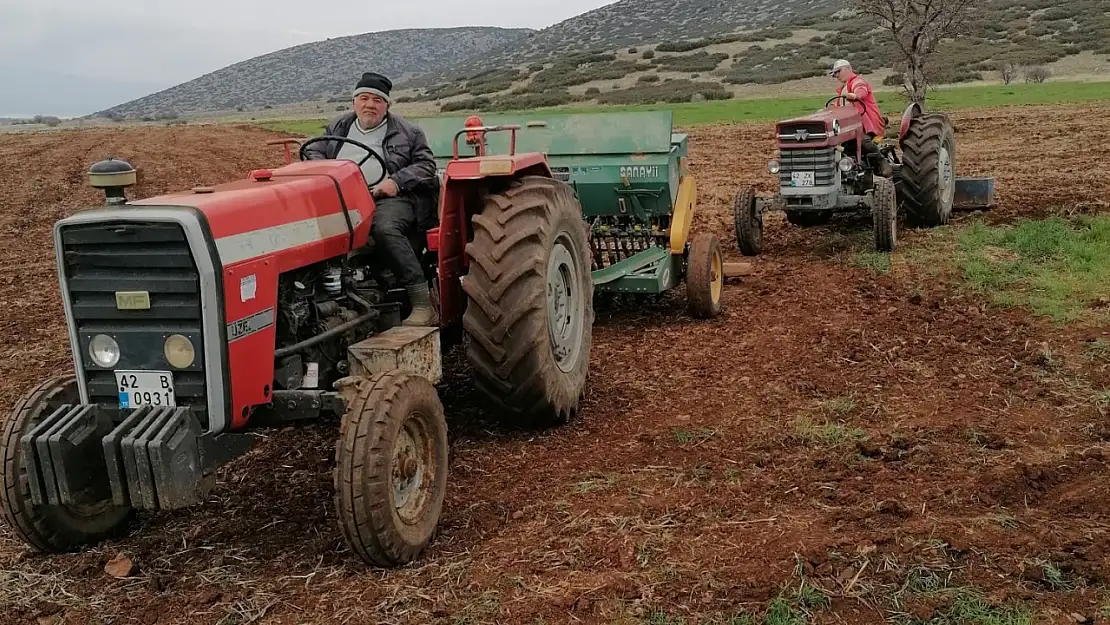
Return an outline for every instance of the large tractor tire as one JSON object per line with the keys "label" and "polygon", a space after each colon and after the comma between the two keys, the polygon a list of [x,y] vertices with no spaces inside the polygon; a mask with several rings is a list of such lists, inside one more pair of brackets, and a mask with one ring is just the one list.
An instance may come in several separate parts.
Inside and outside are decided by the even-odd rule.
{"label": "large tractor tire", "polygon": [[902,142],[902,166],[898,178],[898,194],[900,202],[905,209],[908,221],[914,226],[937,227],[948,223],[953,206],[955,189],[956,151],[954,132],[948,116],[942,113],[922,114],[912,121]]}
{"label": "large tractor tire", "polygon": [[341,532],[347,545],[367,564],[384,567],[401,566],[415,560],[430,542],[437,528],[445,496],[448,466],[447,427],[443,408],[434,386],[426,378],[393,371],[363,382],[342,417],[334,473],[335,502]]}
{"label": "large tractor tire", "polygon": [[876,177],[872,200],[873,204],[872,210],[875,250],[882,252],[892,252],[896,246],[897,232],[897,193],[893,182],[885,178]]}
{"label": "large tractor tire", "polygon": [[738,191],[734,199],[733,210],[734,224],[738,246],[742,254],[746,256],[755,256],[761,252],[763,241],[763,226],[762,215],[757,211],[754,187],[748,186],[742,186]]}
{"label": "large tractor tire", "polygon": [[720,312],[724,278],[723,257],[717,237],[710,233],[699,233],[694,238],[690,247],[686,270],[686,283],[689,312],[696,318],[709,319],[717,316]]}
{"label": "large tractor tire", "polygon": [[115,536],[126,527],[133,516],[133,508],[115,506],[110,498],[94,505],[70,506],[35,506],[31,497],[28,472],[25,467],[20,438],[61,406],[81,403],[75,376],[69,375],[45,381],[22,398],[17,404],[5,423],[0,438],[0,468],[3,472],[0,493],[0,507],[9,526],[17,537],[37,551],[45,553],[60,553],[96,543]]}
{"label": "large tractor tire", "polygon": [[587,381],[594,317],[593,292],[587,228],[581,213],[581,207],[569,185],[547,177],[524,176],[503,192],[488,197],[480,214],[473,216],[474,239],[466,247],[470,269],[462,284],[468,298],[463,324],[468,338],[468,360],[473,370],[476,387],[508,425],[530,428],[545,428],[568,422],[575,415]]}

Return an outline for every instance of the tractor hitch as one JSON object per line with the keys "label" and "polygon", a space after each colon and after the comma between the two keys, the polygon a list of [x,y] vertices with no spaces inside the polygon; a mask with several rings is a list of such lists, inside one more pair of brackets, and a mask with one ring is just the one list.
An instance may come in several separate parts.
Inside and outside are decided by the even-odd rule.
{"label": "tractor hitch", "polygon": [[20,439],[26,465],[32,502],[37,505],[88,505],[111,499],[114,505],[154,510],[172,510],[200,503],[214,484],[215,469],[249,450],[255,437],[248,434],[212,434],[203,432],[200,423],[190,408],[145,406],[131,412],[122,422],[116,423],[117,412],[98,405],[62,405]]}

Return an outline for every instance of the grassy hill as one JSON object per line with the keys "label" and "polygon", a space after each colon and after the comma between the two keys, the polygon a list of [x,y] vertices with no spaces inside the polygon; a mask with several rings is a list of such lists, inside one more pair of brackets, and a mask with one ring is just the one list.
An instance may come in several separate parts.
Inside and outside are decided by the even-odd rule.
{"label": "grassy hill", "polygon": [[[451,75],[446,70],[416,80],[405,101],[432,103],[441,110],[505,110],[584,103],[605,104],[671,103],[732,98],[754,85],[811,85],[816,90],[830,88],[824,72],[835,58],[850,58],[858,71],[887,86],[902,84],[895,64],[897,57],[885,33],[868,20],[853,14],[842,0],[789,0],[776,4],[763,0],[669,2],[665,0],[625,0],[530,35],[491,52],[482,72]],[[1055,63],[1067,77],[1083,72],[1110,79],[1110,0],[987,0],[973,9],[966,32],[942,45],[934,62],[933,81],[939,84],[968,83],[998,78],[1001,68],[1010,66],[1017,81],[1048,66],[1034,82],[1052,76]]]}
{"label": "grassy hill", "polygon": [[[398,102],[414,113],[513,110],[553,106],[671,104],[762,95],[776,96],[829,91],[832,85],[824,72],[835,58],[847,58],[876,85],[900,85],[895,53],[886,33],[849,9],[845,0],[622,0],[539,31],[480,28],[394,31],[328,40],[292,48],[239,63],[171,89],[110,109],[110,114],[132,117],[258,110],[262,108],[310,104],[309,114],[323,114],[348,104],[350,83],[370,66],[396,76]],[[982,0],[969,17],[966,32],[940,46],[931,76],[937,84],[996,82],[1005,66],[1018,81],[1110,79],[1110,0]]]}
{"label": "grassy hill", "polygon": [[341,100],[348,103],[350,90],[364,71],[378,71],[394,77],[395,82],[427,72],[457,58],[468,58],[498,47],[532,32],[526,29],[469,28],[398,30],[336,38],[297,46],[247,60],[205,75],[181,85],[102,111],[102,116],[165,117],[222,111],[248,110],[312,101]]}

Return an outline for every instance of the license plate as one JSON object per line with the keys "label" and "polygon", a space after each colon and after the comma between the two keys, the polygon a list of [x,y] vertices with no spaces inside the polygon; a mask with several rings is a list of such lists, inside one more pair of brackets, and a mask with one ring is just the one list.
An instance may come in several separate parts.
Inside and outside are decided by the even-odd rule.
{"label": "license plate", "polygon": [[792,186],[799,187],[811,187],[815,186],[815,176],[814,172],[792,172],[791,174]]}
{"label": "license plate", "polygon": [[120,409],[135,408],[143,406],[176,406],[176,398],[172,372],[162,371],[115,371],[119,399],[119,405]]}

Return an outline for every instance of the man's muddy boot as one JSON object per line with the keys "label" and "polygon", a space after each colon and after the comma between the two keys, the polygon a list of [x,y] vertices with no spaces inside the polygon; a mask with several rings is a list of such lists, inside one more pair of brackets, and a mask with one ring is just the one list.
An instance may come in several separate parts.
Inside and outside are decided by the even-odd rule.
{"label": "man's muddy boot", "polygon": [[402,322],[403,326],[435,327],[439,325],[439,319],[430,299],[430,290],[427,283],[423,283],[406,288],[412,305],[412,313]]}

